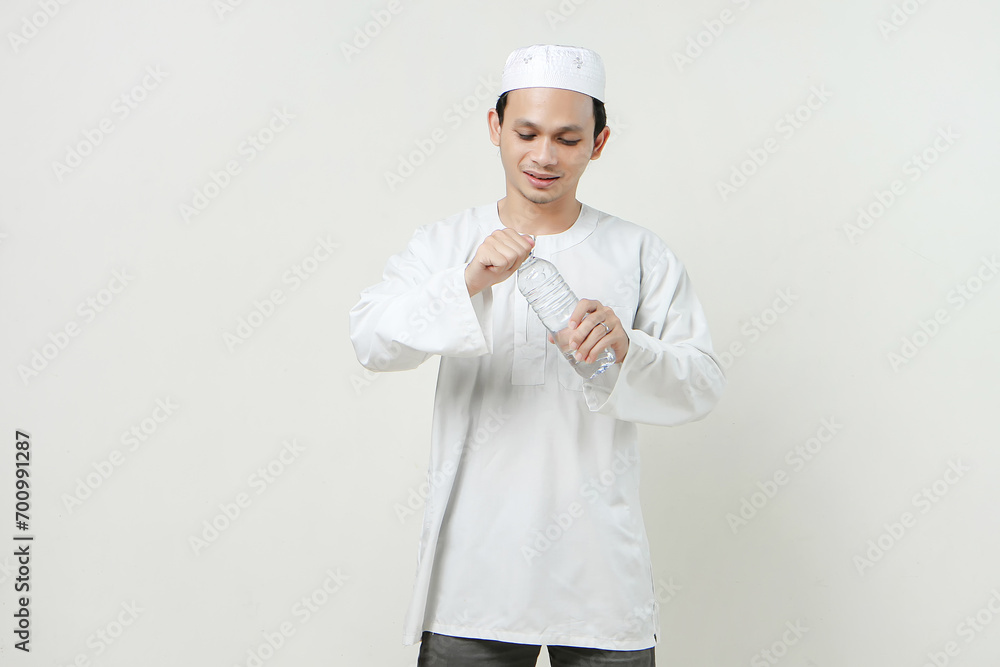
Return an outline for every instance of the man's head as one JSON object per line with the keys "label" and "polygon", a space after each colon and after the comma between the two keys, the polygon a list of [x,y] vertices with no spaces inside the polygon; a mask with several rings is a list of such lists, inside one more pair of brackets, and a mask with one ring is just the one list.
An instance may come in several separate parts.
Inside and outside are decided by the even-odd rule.
{"label": "man's head", "polygon": [[536,204],[546,204],[568,197],[574,201],[579,180],[589,161],[599,157],[610,133],[607,127],[603,101],[604,93],[604,67],[599,56],[591,50],[563,46],[537,45],[514,51],[508,59],[501,81],[501,94],[495,109],[490,110],[488,118],[491,141],[499,147],[506,176],[508,195],[518,194]]}

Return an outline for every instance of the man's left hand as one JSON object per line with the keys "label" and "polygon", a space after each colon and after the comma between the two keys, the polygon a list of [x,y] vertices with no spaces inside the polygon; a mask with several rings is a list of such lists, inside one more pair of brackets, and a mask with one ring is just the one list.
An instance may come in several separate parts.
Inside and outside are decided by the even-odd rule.
{"label": "man's left hand", "polygon": [[[604,348],[610,347],[615,351],[616,363],[622,363],[627,353],[630,341],[619,319],[611,308],[603,305],[597,300],[581,299],[576,306],[566,330],[568,348],[576,351],[577,360],[586,363],[593,363]],[[549,341],[555,343],[551,334],[548,334]]]}

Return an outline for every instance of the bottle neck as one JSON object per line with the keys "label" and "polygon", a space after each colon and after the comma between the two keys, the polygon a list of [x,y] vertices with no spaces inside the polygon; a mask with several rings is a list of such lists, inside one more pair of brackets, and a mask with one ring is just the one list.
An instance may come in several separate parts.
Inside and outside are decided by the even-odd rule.
{"label": "bottle neck", "polygon": [[534,248],[532,249],[527,257],[519,266],[517,270],[519,273],[524,270],[528,268],[536,262],[538,258],[533,254]]}

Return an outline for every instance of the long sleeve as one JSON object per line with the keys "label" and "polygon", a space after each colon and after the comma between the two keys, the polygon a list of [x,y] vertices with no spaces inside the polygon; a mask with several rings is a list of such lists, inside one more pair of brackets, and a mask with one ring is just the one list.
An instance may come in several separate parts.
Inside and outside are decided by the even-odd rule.
{"label": "long sleeve", "polygon": [[643,267],[639,291],[639,301],[629,335],[630,344],[624,361],[608,370],[609,378],[584,383],[584,394],[590,410],[627,421],[668,426],[699,420],[707,415],[718,402],[726,382],[723,370],[713,350],[705,315],[684,266],[669,249],[665,248],[650,268]]}
{"label": "long sleeve", "polygon": [[463,274],[468,262],[458,255],[453,239],[439,238],[424,226],[415,232],[404,251],[391,257],[387,263],[380,283],[362,290],[359,302],[350,310],[350,335],[358,360],[365,368],[375,371],[395,371],[415,368],[435,354],[447,356],[471,357],[492,353],[492,290],[488,288],[470,298]]}

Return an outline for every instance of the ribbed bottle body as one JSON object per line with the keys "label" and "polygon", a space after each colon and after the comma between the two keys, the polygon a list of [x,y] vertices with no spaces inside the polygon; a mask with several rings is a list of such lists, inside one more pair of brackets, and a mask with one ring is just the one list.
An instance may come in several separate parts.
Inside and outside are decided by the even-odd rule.
{"label": "ribbed bottle body", "polygon": [[574,351],[566,345],[569,337],[573,332],[566,328],[579,300],[551,262],[538,258],[532,254],[519,266],[517,274],[517,286],[543,324],[552,335],[561,352],[579,374],[586,379],[591,379],[603,372],[615,362],[614,350],[608,347],[601,351],[593,363],[577,362],[574,356]]}

